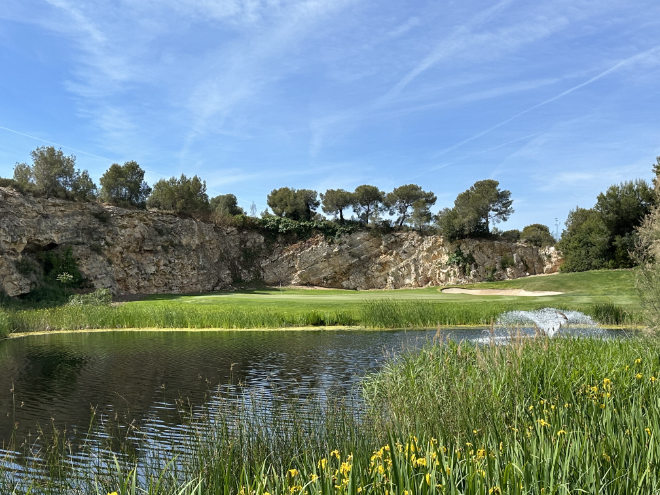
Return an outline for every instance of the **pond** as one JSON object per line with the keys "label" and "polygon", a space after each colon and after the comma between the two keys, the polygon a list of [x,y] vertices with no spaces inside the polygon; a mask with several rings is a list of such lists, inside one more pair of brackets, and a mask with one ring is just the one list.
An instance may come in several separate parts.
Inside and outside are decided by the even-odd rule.
{"label": "pond", "polygon": [[[484,330],[453,330],[377,331],[188,331],[75,333],[43,335],[0,341],[0,441],[11,460],[13,453],[6,450],[11,439],[17,445],[33,442],[38,428],[66,430],[74,440],[85,436],[93,416],[110,418],[119,423],[149,425],[147,429],[154,438],[181,435],[181,402],[191,411],[209,404],[215,393],[230,395],[240,389],[265,402],[279,396],[296,400],[311,397],[358,397],[358,382],[365,373],[377,370],[384,360],[404,350],[414,349],[433,339],[484,340]],[[92,429],[91,436],[108,434]]]}

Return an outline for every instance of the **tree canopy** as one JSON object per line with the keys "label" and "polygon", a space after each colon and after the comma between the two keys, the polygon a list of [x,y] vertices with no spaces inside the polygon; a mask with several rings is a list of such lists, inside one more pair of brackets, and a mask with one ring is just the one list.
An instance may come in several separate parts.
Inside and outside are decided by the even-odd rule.
{"label": "tree canopy", "polygon": [[378,214],[382,206],[384,199],[384,193],[375,186],[371,185],[360,185],[355,190],[353,194],[353,209],[358,218],[365,224],[369,223],[370,218]]}
{"label": "tree canopy", "polygon": [[162,179],[156,183],[150,196],[147,200],[147,207],[156,209],[167,210],[192,215],[208,211],[209,205],[209,201],[206,192],[206,183],[196,175],[191,178],[187,178],[183,173],[180,178],[172,177],[168,180]]}
{"label": "tree canopy", "polygon": [[385,204],[389,210],[390,214],[397,215],[397,223],[399,227],[409,220],[414,211],[415,220],[419,223],[431,218],[430,208],[436,201],[436,196],[431,192],[424,191],[419,185],[413,184],[408,184],[396,188],[385,196]]}
{"label": "tree canopy", "polygon": [[555,240],[551,233],[548,226],[541,224],[533,224],[525,226],[520,234],[520,240],[538,247],[554,245],[555,244]]}
{"label": "tree canopy", "polygon": [[213,197],[210,201],[210,207],[212,212],[221,217],[226,217],[240,215],[244,215],[245,211],[237,205],[237,197],[233,194],[224,194]]}
{"label": "tree canopy", "polygon": [[89,176],[88,172],[75,169],[75,155],[64,155],[61,149],[56,149],[52,146],[41,146],[31,152],[32,160],[32,166],[22,163],[17,163],[14,170],[14,180],[22,187],[31,187],[36,193],[51,197],[88,201],[96,198],[96,186]]}
{"label": "tree canopy", "polygon": [[132,206],[141,208],[145,208],[147,198],[152,190],[144,180],[144,172],[137,162],[133,161],[128,161],[121,165],[114,163],[110,167],[100,179],[101,188],[100,197],[102,201],[120,206]]}
{"label": "tree canopy", "polygon": [[309,189],[294,189],[286,187],[272,190],[267,199],[267,203],[275,215],[292,219],[306,221],[312,219],[320,203],[317,198],[317,192]]}
{"label": "tree canopy", "polygon": [[343,189],[328,189],[325,193],[320,195],[322,203],[322,208],[323,212],[339,217],[340,222],[344,222],[343,210],[351,206],[354,200],[354,195],[350,192]]}
{"label": "tree canopy", "polygon": [[443,235],[451,239],[455,239],[463,237],[472,237],[489,236],[491,224],[507,220],[514,211],[512,207],[511,193],[507,190],[500,190],[498,181],[489,179],[476,182],[467,190],[458,195],[451,210],[443,210],[438,216],[437,222]]}
{"label": "tree canopy", "polygon": [[610,245],[609,238],[609,232],[599,213],[595,209],[576,208],[569,213],[566,223],[566,229],[557,245],[564,257],[562,271],[584,271],[602,268],[606,267]]}

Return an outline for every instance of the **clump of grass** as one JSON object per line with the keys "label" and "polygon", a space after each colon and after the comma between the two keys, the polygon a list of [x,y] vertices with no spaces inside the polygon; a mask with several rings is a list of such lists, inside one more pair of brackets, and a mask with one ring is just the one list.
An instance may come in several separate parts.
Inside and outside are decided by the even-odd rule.
{"label": "clump of grass", "polygon": [[7,312],[0,309],[0,338],[6,337],[10,333],[12,329],[11,320]]}
{"label": "clump of grass", "polygon": [[639,318],[635,319],[630,313],[621,306],[611,303],[599,303],[592,306],[588,312],[595,320],[603,324],[616,325],[621,325],[637,323],[639,322]]}
{"label": "clump of grass", "polygon": [[479,305],[467,303],[459,304],[446,304],[430,301],[400,301],[389,299],[365,301],[360,309],[359,320],[362,325],[373,328],[432,328],[442,325],[446,326],[467,325],[487,325],[495,321],[500,314],[515,308],[512,304],[494,302],[487,305]]}
{"label": "clump of grass", "polygon": [[589,493],[652,493],[660,488],[660,444],[657,440],[660,430],[660,340],[597,341],[590,339],[543,339],[523,340],[508,346],[435,345],[391,363],[381,372],[368,378],[365,383],[365,395],[373,413],[383,421],[384,427],[407,434],[433,435],[446,445],[455,463],[470,460],[462,471],[464,481],[474,477],[473,465],[483,472],[481,488],[473,488],[464,482],[456,493],[485,493],[477,490],[497,486],[505,493],[566,493],[579,489]]}

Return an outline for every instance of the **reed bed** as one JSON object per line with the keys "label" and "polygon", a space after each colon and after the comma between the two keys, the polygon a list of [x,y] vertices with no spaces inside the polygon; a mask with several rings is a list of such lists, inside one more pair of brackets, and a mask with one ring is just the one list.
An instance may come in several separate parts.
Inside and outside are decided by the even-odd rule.
{"label": "reed bed", "polygon": [[[434,328],[438,326],[477,325],[491,325],[501,313],[515,309],[538,309],[547,306],[546,302],[522,304],[515,301],[479,303],[446,303],[431,301],[398,300],[389,298],[368,300],[344,309],[319,309],[304,307],[293,310],[287,309],[200,305],[179,303],[106,306],[90,305],[59,306],[54,308],[0,311],[0,336],[13,332],[28,332],[58,330],[77,330],[107,328],[186,328],[190,329],[217,328],[229,329],[248,328],[272,328],[318,326],[358,326],[366,328]],[[638,316],[613,303],[584,305],[559,305],[559,309],[573,309],[583,311],[604,325],[633,325],[641,323]]]}
{"label": "reed bed", "polygon": [[[106,473],[91,472],[83,480],[67,477],[64,485],[33,485],[35,493],[186,494],[212,493],[253,495],[332,494],[558,494],[581,493],[620,494],[651,494],[660,492],[660,382],[660,340],[653,338],[605,341],[569,338],[514,339],[508,346],[478,346],[439,343],[390,361],[384,369],[363,381],[364,414],[356,414],[352,406],[287,402],[239,401],[215,407],[193,421],[189,446],[174,459],[171,452],[151,457],[150,467],[123,461]],[[2,493],[13,488],[5,483]]]}
{"label": "reed bed", "polygon": [[136,306],[127,304],[116,306],[62,306],[53,308],[16,311],[7,311],[7,327],[14,332],[23,332],[44,331],[65,329],[70,330],[104,328],[224,328],[228,329],[243,328],[274,328],[304,326],[320,326],[353,325],[357,322],[352,314],[344,311],[321,311],[313,309],[299,312],[278,311],[269,309],[261,310],[252,310],[236,308],[197,306],[181,304],[155,305],[151,306],[144,305]]}

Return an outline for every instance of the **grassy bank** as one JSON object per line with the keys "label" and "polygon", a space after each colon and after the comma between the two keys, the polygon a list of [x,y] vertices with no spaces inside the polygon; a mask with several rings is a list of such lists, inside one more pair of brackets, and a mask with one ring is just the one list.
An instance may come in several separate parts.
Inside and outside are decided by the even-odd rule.
{"label": "grassy bank", "polygon": [[[212,418],[213,429],[201,428],[191,441],[188,456],[167,465],[167,459],[159,459],[148,469],[134,470],[130,463],[108,474],[90,473],[78,482],[64,469],[60,473],[70,493],[170,494],[217,493],[266,495],[319,494],[566,494],[570,493],[649,494],[660,491],[660,389],[660,340],[647,338],[619,341],[538,338],[519,342],[509,346],[435,345],[392,361],[380,372],[369,377],[363,384],[368,413],[359,419],[349,409],[317,407],[303,411],[300,404],[288,403],[275,410],[258,401],[218,408],[210,418],[200,419],[206,426]],[[43,485],[38,488],[51,493],[64,493],[61,488]]]}
{"label": "grassy bank", "polygon": [[291,288],[247,290],[188,296],[170,295],[150,296],[142,300],[123,303],[117,306],[61,306],[52,308],[21,310],[13,308],[0,312],[0,333],[42,331],[65,329],[122,328],[273,328],[307,326],[359,326],[371,328],[416,328],[443,325],[488,325],[502,312],[514,309],[535,309],[550,306],[581,311],[593,316],[601,323],[613,325],[634,325],[640,322],[638,297],[634,288],[633,271],[613,270],[534,277],[501,282],[474,284],[472,288],[522,289],[564,292],[560,295],[539,297],[499,296],[480,296],[442,293],[440,288],[359,291],[298,289]]}

